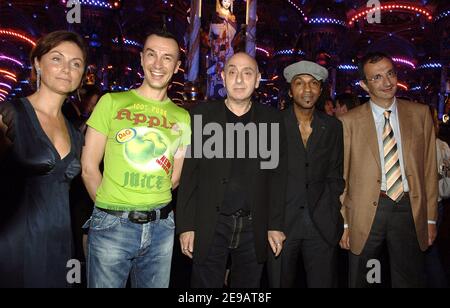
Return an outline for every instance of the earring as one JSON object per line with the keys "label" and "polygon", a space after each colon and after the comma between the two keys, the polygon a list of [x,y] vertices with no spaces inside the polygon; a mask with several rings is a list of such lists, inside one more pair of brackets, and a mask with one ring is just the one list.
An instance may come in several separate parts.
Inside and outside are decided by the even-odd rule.
{"label": "earring", "polygon": [[40,89],[41,75],[41,70],[37,68],[36,71],[37,75],[36,82],[36,86],[38,93]]}
{"label": "earring", "polygon": [[80,103],[81,101],[80,90],[78,87],[77,92],[77,96]]}

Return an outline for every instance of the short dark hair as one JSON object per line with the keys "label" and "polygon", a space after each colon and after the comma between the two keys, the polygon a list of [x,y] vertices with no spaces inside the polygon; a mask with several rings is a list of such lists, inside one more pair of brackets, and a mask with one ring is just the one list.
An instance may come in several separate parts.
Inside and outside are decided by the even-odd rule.
{"label": "short dark hair", "polygon": [[344,93],[339,95],[336,97],[336,104],[338,101],[340,106],[346,105],[348,111],[354,108],[359,105],[359,101],[358,97],[352,94],[348,93]]}
{"label": "short dark hair", "polygon": [[369,63],[373,64],[378,62],[382,60],[383,59],[388,59],[393,64],[394,64],[392,59],[393,58],[388,55],[382,52],[372,52],[368,53],[360,60],[358,68],[359,73],[360,77],[360,80],[367,80],[366,76],[365,75],[364,68],[367,63]]}
{"label": "short dark hair", "polygon": [[170,32],[166,29],[153,29],[149,31],[146,34],[142,44],[143,48],[145,47],[145,43],[146,43],[149,37],[154,35],[160,37],[173,40],[177,44],[178,50],[179,55],[180,53],[180,44],[177,38],[174,34]]}
{"label": "short dark hair", "polygon": [[31,76],[31,80],[34,82],[36,79],[36,69],[34,65],[34,59],[40,61],[42,57],[55,47],[64,42],[70,42],[75,44],[81,49],[83,56],[84,64],[87,65],[87,48],[83,39],[79,34],[69,31],[61,30],[52,32],[39,39],[35,46],[32,50],[30,54],[30,60],[32,68]]}

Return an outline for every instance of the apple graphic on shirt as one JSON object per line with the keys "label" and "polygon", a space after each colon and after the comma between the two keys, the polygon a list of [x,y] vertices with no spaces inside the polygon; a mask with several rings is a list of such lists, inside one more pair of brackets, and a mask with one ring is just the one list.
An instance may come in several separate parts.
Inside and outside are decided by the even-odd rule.
{"label": "apple graphic on shirt", "polygon": [[128,158],[133,162],[139,164],[147,164],[163,155],[167,151],[167,146],[163,139],[158,132],[154,131],[146,132],[145,131],[137,134],[136,137],[131,140],[125,144],[125,152]]}

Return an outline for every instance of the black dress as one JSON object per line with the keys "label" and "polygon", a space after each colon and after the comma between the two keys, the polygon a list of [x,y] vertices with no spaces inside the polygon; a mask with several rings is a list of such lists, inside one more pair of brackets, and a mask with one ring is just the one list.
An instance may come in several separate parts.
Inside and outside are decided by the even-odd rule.
{"label": "black dress", "polygon": [[71,140],[71,152],[62,159],[43,130],[31,103],[26,99],[21,99],[11,103],[0,104],[0,112],[3,117],[3,122],[8,126],[7,137],[13,142],[0,164],[0,287],[68,287],[66,276],[70,268],[65,267],[72,256],[72,239],[69,200],[69,188],[71,180],[81,171],[80,158],[83,136],[66,120],[66,124]]}

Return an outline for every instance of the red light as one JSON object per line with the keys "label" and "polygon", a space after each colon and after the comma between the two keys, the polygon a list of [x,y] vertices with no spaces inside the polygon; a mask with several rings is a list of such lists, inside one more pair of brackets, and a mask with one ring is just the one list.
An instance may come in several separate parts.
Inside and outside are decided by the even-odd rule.
{"label": "red light", "polygon": [[34,41],[27,37],[16,32],[12,31],[4,30],[0,30],[0,35],[5,34],[3,35],[13,36],[19,38],[28,42],[34,47],[37,44]]}
{"label": "red light", "polygon": [[17,82],[17,79],[9,75],[4,75],[4,77],[12,80],[15,82]]}
{"label": "red light", "polygon": [[402,83],[398,82],[397,85],[398,86],[404,89],[404,90],[408,90],[408,86]]}
{"label": "red light", "polygon": [[15,74],[11,73],[12,72],[6,70],[0,69],[0,73],[3,73],[7,75],[11,76],[15,78],[16,76]]}

